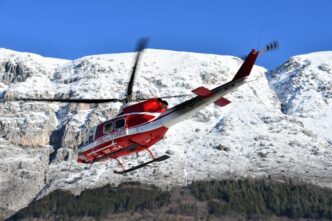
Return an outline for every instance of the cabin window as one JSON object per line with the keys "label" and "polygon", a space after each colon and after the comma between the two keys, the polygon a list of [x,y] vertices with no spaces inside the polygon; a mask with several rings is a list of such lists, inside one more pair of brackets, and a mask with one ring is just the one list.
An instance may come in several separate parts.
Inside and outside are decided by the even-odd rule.
{"label": "cabin window", "polygon": [[104,124],[104,131],[103,129],[104,134],[107,133],[111,132],[113,129],[113,122],[109,122],[109,123]]}
{"label": "cabin window", "polygon": [[115,122],[115,129],[118,129],[126,127],[125,126],[125,119],[120,119],[116,121]]}

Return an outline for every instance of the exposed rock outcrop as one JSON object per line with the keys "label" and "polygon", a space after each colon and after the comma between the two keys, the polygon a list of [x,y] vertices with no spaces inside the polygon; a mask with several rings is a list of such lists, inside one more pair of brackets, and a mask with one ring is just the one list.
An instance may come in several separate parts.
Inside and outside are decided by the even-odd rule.
{"label": "exposed rock outcrop", "polygon": [[[211,105],[191,118],[171,128],[164,139],[152,148],[156,155],[167,153],[171,156],[170,160],[121,176],[111,172],[119,166],[113,161],[95,164],[91,167],[76,163],[76,150],[87,135],[88,129],[103,121],[116,115],[121,107],[120,103],[89,105],[68,104],[37,102],[6,102],[0,104],[0,207],[15,210],[23,207],[33,200],[59,188],[78,193],[87,188],[102,186],[108,183],[118,184],[124,181],[139,181],[145,183],[151,183],[164,187],[171,185],[184,185],[194,180],[215,178],[219,179],[252,176],[288,176],[324,186],[332,187],[332,154],[331,127],[327,127],[331,121],[331,62],[330,53],[301,56],[293,58],[280,67],[264,76],[266,69],[255,66],[251,77],[252,81],[226,96],[233,102],[224,109]],[[135,53],[89,56],[74,61],[46,58],[36,55],[0,49],[0,101],[16,98],[40,97],[45,98],[57,97],[68,98],[120,98],[124,96]],[[242,63],[241,59],[229,56],[210,55],[149,49],[144,53],[134,86],[135,96],[153,97],[183,94],[189,94],[192,89],[203,85],[209,88],[229,81]],[[139,157],[131,156],[122,159],[127,166],[136,164],[147,159],[148,155],[140,152]],[[187,98],[172,98],[168,100],[171,107]]]}

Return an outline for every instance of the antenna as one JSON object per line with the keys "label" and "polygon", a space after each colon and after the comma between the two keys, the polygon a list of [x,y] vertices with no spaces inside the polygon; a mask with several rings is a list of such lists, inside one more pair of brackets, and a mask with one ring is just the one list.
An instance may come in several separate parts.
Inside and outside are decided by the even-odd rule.
{"label": "antenna", "polygon": [[262,25],[260,32],[258,40],[257,48],[260,48],[260,45],[263,34],[264,28]]}

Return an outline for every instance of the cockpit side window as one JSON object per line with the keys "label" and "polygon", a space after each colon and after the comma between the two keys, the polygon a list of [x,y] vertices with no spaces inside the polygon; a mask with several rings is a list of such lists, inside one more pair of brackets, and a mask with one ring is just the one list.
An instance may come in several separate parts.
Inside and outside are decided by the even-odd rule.
{"label": "cockpit side window", "polygon": [[113,129],[113,122],[109,122],[105,124],[104,125],[104,129],[103,130],[104,134],[107,133],[111,132]]}
{"label": "cockpit side window", "polygon": [[122,119],[118,119],[120,120],[115,121],[115,129],[118,129],[126,127],[125,126],[125,119],[124,118]]}

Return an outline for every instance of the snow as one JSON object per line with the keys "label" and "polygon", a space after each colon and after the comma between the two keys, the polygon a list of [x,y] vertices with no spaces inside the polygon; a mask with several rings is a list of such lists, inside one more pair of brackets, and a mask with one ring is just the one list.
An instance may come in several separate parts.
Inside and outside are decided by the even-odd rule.
{"label": "snow", "polygon": [[55,58],[50,58],[41,56],[36,54],[24,52],[19,52],[3,48],[0,48],[0,60],[4,61],[5,60],[9,60],[17,63],[20,62],[24,62],[27,64],[32,64],[30,65],[37,64],[42,66],[45,68],[50,71],[54,71],[59,65],[64,64],[68,62],[68,60]]}
{"label": "snow", "polygon": [[291,58],[283,65],[268,74],[270,85],[276,92],[283,106],[284,112],[291,115],[299,117],[304,124],[305,128],[315,134],[316,136],[323,137],[330,142],[332,138],[331,132],[332,124],[332,52],[327,51],[325,52],[319,52],[296,56]]}
{"label": "snow", "polygon": [[[86,136],[88,129],[100,122],[113,117],[117,114],[121,104],[115,103],[90,106],[50,104],[58,117],[54,130],[65,126],[64,136],[56,160],[48,166],[45,179],[47,187],[40,196],[58,188],[67,189],[77,193],[87,188],[94,188],[109,183],[118,184],[124,181],[137,181],[155,184],[164,187],[172,185],[184,185],[195,180],[206,179],[219,179],[245,177],[255,177],[271,175],[297,178],[320,185],[332,187],[332,139],[331,87],[332,73],[332,52],[321,52],[293,57],[274,71],[267,72],[266,68],[254,66],[249,82],[225,97],[232,102],[228,106],[221,108],[212,104],[193,116],[169,129],[165,139],[153,146],[152,150],[158,156],[165,154],[170,155],[170,159],[133,172],[123,176],[115,174],[111,171],[119,168],[116,161],[110,161],[94,164],[89,170],[89,165],[76,164],[76,149],[82,137]],[[8,85],[0,84],[0,90],[17,97],[33,97],[110,98],[123,98],[136,53],[109,54],[88,56],[71,61],[47,58],[1,49],[0,54],[3,60],[22,57],[35,65],[36,70],[41,67],[48,71],[30,76],[24,81]],[[151,97],[190,94],[192,90],[200,86],[211,88],[231,80],[243,61],[237,57],[151,49],[146,49],[143,54],[134,85],[135,96]],[[149,155],[144,152],[139,154],[139,158],[132,156],[121,159],[127,168],[149,159]],[[189,97],[167,99],[168,103],[172,106],[184,101]],[[67,161],[60,157],[68,155]]]}

